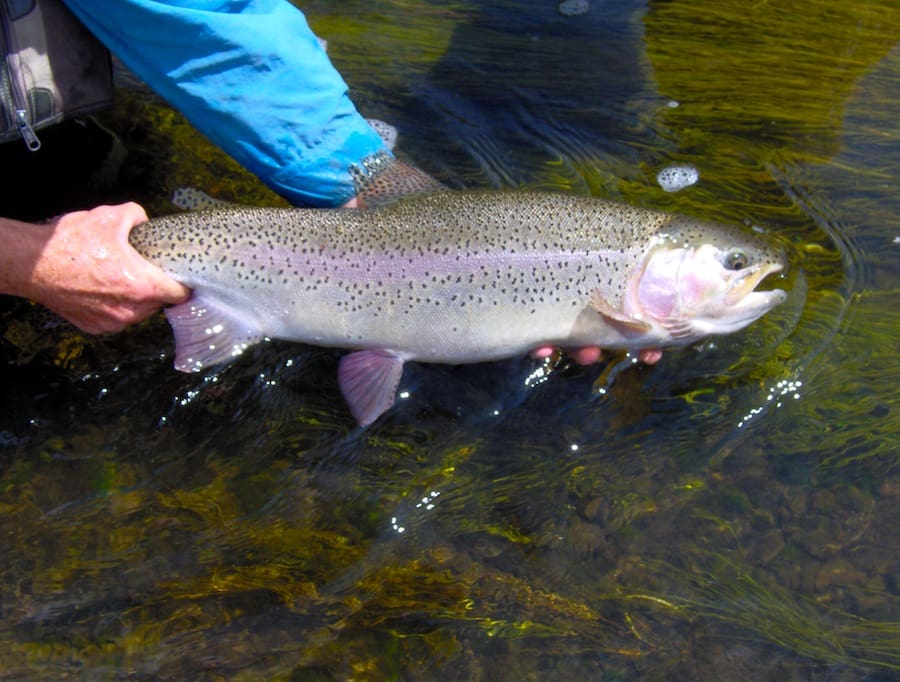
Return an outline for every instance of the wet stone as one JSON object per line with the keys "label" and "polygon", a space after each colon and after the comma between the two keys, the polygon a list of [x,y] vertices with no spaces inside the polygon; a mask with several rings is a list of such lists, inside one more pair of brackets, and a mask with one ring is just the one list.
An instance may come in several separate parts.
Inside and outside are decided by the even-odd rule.
{"label": "wet stone", "polygon": [[879,494],[883,497],[895,497],[900,495],[900,476],[889,476],[883,480],[878,489]]}
{"label": "wet stone", "polygon": [[585,518],[591,521],[596,521],[602,518],[604,507],[604,502],[602,497],[596,497],[591,499],[584,505],[583,514]]}
{"label": "wet stone", "polygon": [[867,579],[866,573],[858,569],[851,563],[845,559],[840,557],[836,557],[826,562],[818,572],[815,583],[815,587],[817,591],[822,591],[833,586],[860,585],[865,583]]}
{"label": "wet stone", "polygon": [[761,535],[749,548],[748,555],[748,560],[753,563],[760,564],[765,564],[771,561],[779,555],[783,550],[785,546],[784,536],[780,530],[775,529]]}
{"label": "wet stone", "polygon": [[591,556],[598,553],[605,554],[607,549],[606,535],[603,527],[593,523],[577,520],[569,528],[565,538],[567,547],[580,556]]}
{"label": "wet stone", "polygon": [[808,529],[801,529],[791,534],[792,538],[802,549],[815,558],[826,558],[835,554],[841,548],[834,543],[834,535],[824,519],[819,517],[810,520],[816,525]]}
{"label": "wet stone", "polygon": [[836,499],[833,491],[821,489],[812,492],[809,497],[809,509],[814,512],[823,513],[829,513],[834,509]]}

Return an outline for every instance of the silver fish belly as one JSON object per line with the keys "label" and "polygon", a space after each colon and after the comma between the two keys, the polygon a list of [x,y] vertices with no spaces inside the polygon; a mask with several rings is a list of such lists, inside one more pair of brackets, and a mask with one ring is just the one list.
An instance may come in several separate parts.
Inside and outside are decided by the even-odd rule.
{"label": "silver fish belly", "polygon": [[[176,338],[176,368],[191,372],[232,358],[266,336],[354,350],[341,363],[338,381],[359,423],[369,424],[393,404],[404,361],[467,363],[512,357],[540,346],[626,348],[633,350],[694,342],[690,334],[635,312],[636,278],[659,270],[647,257],[657,249],[674,249],[677,242],[720,240],[730,229],[597,199],[545,193],[495,192],[439,192],[402,200],[387,207],[361,210],[240,208],[160,217],[133,229],[130,240],[138,252],[195,292],[188,302],[166,310]],[[774,272],[781,256],[767,246],[750,242],[758,261],[767,261]]]}

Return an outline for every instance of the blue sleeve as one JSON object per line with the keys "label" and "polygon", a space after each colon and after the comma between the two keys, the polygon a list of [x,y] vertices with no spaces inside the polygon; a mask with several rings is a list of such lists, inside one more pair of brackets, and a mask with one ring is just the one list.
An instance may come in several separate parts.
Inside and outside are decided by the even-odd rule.
{"label": "blue sleeve", "polygon": [[319,206],[339,205],[356,195],[349,169],[366,157],[385,149],[383,142],[360,115],[348,97],[347,86],[330,61],[299,10],[285,0],[64,0],[71,10],[127,66],[184,115],[214,143],[292,203]]}

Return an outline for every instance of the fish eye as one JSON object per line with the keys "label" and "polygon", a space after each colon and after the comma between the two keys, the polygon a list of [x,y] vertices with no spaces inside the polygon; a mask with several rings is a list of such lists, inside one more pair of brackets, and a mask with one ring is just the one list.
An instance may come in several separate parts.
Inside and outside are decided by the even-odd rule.
{"label": "fish eye", "polygon": [[726,255],[724,264],[727,269],[737,271],[746,268],[749,264],[749,258],[742,250],[733,250]]}

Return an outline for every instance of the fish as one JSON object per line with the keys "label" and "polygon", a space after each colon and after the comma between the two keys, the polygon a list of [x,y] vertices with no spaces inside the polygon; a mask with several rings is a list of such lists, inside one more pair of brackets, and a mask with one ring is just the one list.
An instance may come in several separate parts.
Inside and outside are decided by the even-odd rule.
{"label": "fish", "polygon": [[339,361],[338,384],[353,416],[361,426],[368,426],[392,407],[406,362],[464,364],[508,359],[545,346],[572,349],[588,346],[632,351],[687,346],[713,335],[739,331],[786,299],[782,289],[758,290],[756,285],[786,267],[785,253],[771,238],[734,227],[592,197],[529,191],[440,190],[413,195],[386,205],[356,209],[273,208],[238,207],[153,217],[132,229],[129,242],[141,255],[192,290],[190,300],[164,310],[175,337],[175,369],[196,372],[233,359],[264,339],[280,339],[349,350]]}

